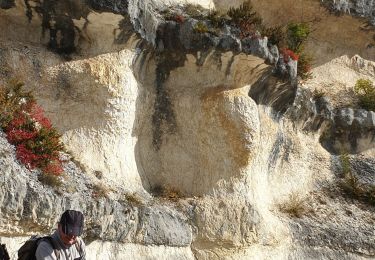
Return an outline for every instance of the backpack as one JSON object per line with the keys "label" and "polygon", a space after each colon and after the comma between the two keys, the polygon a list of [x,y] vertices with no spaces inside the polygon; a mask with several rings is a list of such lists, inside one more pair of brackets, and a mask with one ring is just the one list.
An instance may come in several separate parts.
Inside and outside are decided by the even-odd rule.
{"label": "backpack", "polygon": [[5,244],[0,244],[0,260],[10,260],[10,258],[7,250]]}
{"label": "backpack", "polygon": [[35,254],[39,244],[42,240],[47,241],[52,245],[54,251],[57,258],[58,260],[60,255],[54,242],[52,237],[48,236],[43,237],[39,236],[32,236],[31,238],[24,243],[18,251],[18,260],[36,260]]}

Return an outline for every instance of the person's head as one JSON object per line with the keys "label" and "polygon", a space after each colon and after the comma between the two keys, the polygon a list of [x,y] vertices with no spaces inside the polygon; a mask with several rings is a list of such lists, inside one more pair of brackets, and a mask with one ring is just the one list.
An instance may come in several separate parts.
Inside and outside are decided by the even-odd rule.
{"label": "person's head", "polygon": [[59,234],[61,239],[64,244],[69,246],[74,244],[77,240],[77,237],[81,235],[83,231],[84,222],[84,218],[83,214],[79,211],[71,210],[66,210],[62,215],[59,223],[58,224],[58,228]]}

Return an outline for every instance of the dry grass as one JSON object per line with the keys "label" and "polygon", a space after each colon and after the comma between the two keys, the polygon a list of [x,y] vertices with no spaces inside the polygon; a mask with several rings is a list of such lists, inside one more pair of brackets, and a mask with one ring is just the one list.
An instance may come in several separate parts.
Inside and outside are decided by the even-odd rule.
{"label": "dry grass", "polygon": [[103,184],[101,183],[97,183],[92,186],[92,196],[95,198],[108,198],[108,197],[110,190],[110,189]]}
{"label": "dry grass", "polygon": [[38,176],[38,180],[42,183],[46,185],[48,185],[55,188],[60,188],[62,186],[62,182],[61,180],[58,176],[50,174],[42,173]]}
{"label": "dry grass", "polygon": [[315,89],[313,92],[313,99],[316,100],[320,99],[321,98],[327,94],[322,90]]}
{"label": "dry grass", "polygon": [[157,186],[153,188],[152,192],[154,196],[164,198],[175,202],[184,197],[181,193],[181,192],[173,188],[166,186]]}
{"label": "dry grass", "polygon": [[140,206],[144,204],[141,197],[138,194],[134,193],[128,193],[130,194],[126,194],[125,197],[126,201],[130,203],[131,205],[136,206]]}
{"label": "dry grass", "polygon": [[306,200],[296,193],[292,193],[289,197],[289,200],[279,205],[279,207],[280,211],[285,213],[293,217],[301,218],[299,217],[301,217],[308,212],[307,203],[306,205]]}

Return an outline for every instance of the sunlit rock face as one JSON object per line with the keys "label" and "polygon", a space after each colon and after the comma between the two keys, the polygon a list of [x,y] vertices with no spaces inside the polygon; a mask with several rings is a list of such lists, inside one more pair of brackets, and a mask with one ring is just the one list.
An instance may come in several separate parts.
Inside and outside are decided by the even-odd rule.
{"label": "sunlit rock face", "polygon": [[[190,4],[223,11],[238,5],[243,1],[158,1],[154,0],[104,1],[16,1],[0,0],[0,85],[14,78],[24,81],[27,89],[32,91],[59,132],[69,154],[63,154],[66,175],[61,189],[54,189],[38,181],[38,171],[30,171],[16,160],[15,149],[0,132],[0,242],[7,244],[13,258],[20,243],[33,233],[47,233],[54,229],[59,216],[65,208],[81,209],[86,215],[85,239],[90,259],[347,259],[374,258],[373,205],[347,187],[350,183],[367,196],[372,192],[375,174],[374,113],[358,108],[352,89],[357,79],[364,78],[374,81],[373,51],[370,47],[372,34],[357,27],[361,23],[350,16],[333,17],[319,1],[251,1],[269,26],[301,19],[301,9],[306,19],[315,21],[313,35],[307,46],[316,56],[316,64],[310,79],[298,83],[295,79],[297,62],[283,65],[290,78],[277,75],[279,56],[276,46],[269,46],[267,38],[239,39],[230,33],[196,37],[192,31],[198,20],[188,19],[182,24],[165,20],[162,14],[166,9],[183,10],[183,5]],[[107,187],[107,196],[96,197],[98,185]],[[352,175],[344,174],[344,163],[349,163]],[[314,90],[326,92],[319,97]],[[364,58],[352,56],[358,51]]]}
{"label": "sunlit rock face", "polygon": [[363,17],[369,18],[370,22],[374,25],[375,25],[375,16],[373,11],[375,7],[375,5],[374,1],[357,0],[355,1],[342,0],[338,1],[333,0],[328,0],[324,1],[321,1],[326,5],[333,11],[339,13],[346,13]]}

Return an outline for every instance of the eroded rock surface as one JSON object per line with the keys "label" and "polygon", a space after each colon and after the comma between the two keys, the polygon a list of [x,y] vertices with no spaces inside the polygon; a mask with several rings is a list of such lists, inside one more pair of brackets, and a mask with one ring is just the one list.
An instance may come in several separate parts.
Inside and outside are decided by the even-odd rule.
{"label": "eroded rock surface", "polygon": [[[163,11],[183,12],[186,2],[197,5],[198,1],[75,1],[0,1],[0,84],[14,78],[25,81],[27,89],[32,91],[60,133],[70,155],[62,154],[66,175],[60,188],[52,188],[38,181],[39,171],[29,171],[16,160],[15,150],[0,131],[0,242],[7,243],[14,258],[18,245],[32,233],[48,233],[54,228],[62,211],[68,207],[84,211],[87,220],[84,238],[87,242],[89,255],[93,259],[302,259],[362,259],[374,257],[374,206],[370,196],[375,184],[374,112],[357,108],[350,90],[358,78],[374,79],[374,63],[358,56],[340,58],[327,62],[331,58],[357,49],[368,58],[374,57],[370,49],[358,49],[369,34],[360,33],[350,41],[342,41],[333,53],[323,48],[330,45],[330,27],[322,29],[325,21],[346,24],[348,17],[331,17],[328,12],[321,11],[319,1],[309,1],[306,18],[316,14],[318,30],[314,32],[321,44],[314,49],[319,59],[310,79],[298,85],[296,79],[297,62],[280,59],[278,49],[268,43],[268,38],[259,36],[240,39],[229,24],[218,35],[194,32],[198,20],[189,16],[181,23],[164,18]],[[286,21],[298,13],[286,0],[275,3],[254,0],[254,7],[273,25],[275,20]],[[220,0],[199,2],[203,7],[228,9],[230,3]],[[314,90],[331,90],[321,97],[314,96]],[[103,197],[98,196],[99,185],[108,189]],[[343,27],[342,33],[345,37],[353,27]],[[351,174],[345,173],[345,163],[349,163]],[[304,213],[294,217],[293,210],[300,210]],[[341,155],[343,149],[351,155]]]}

